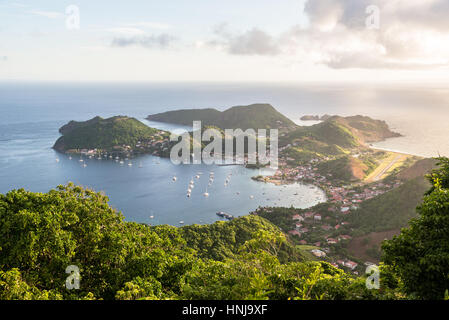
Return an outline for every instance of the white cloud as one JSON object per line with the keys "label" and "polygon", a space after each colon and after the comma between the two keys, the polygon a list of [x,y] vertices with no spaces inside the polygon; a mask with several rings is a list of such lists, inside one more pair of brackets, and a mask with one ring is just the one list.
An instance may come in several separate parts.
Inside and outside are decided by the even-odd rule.
{"label": "white cloud", "polygon": [[[205,44],[200,42],[202,48],[205,45],[227,51],[228,53],[236,55],[276,55],[280,53],[280,50],[277,43],[277,40],[269,34],[257,28],[252,29],[240,34],[236,34],[230,31],[227,24],[223,23],[215,27],[214,34],[219,38],[217,39],[208,41]],[[197,46],[198,48],[198,41]]]}
{"label": "white cloud", "polygon": [[116,37],[112,40],[111,47],[129,47],[136,46],[151,49],[149,48],[154,48],[165,49],[171,47],[174,42],[177,41],[175,37],[169,34],[161,34],[157,35],[142,35],[131,37]]}
{"label": "white cloud", "polygon": [[[234,55],[282,55],[290,59],[294,57],[297,61],[326,65],[331,68],[402,69],[417,69],[441,67],[449,64],[449,20],[447,16],[449,5],[449,0],[309,0],[303,8],[309,20],[309,27],[294,26],[279,35],[271,35],[261,29],[254,29],[237,34],[231,32],[225,23],[215,29],[216,38],[206,43]],[[380,29],[370,30],[366,27],[366,8],[371,5],[377,5],[380,10]]]}

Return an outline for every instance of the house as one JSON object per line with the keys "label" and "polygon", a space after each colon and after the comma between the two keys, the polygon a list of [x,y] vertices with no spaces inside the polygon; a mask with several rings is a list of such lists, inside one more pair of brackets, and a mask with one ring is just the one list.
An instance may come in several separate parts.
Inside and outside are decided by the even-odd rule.
{"label": "house", "polygon": [[315,255],[317,257],[325,257],[326,255],[326,253],[322,251],[317,249],[313,249],[312,251],[311,249],[311,253]]}
{"label": "house", "polygon": [[328,238],[327,241],[328,244],[336,244],[338,241],[336,239],[332,238]]}
{"label": "house", "polygon": [[305,218],[311,218],[315,215],[314,214],[313,212],[307,212],[303,215],[305,215]]}
{"label": "house", "polygon": [[297,214],[292,217],[293,220],[301,221],[304,221],[304,219],[301,215]]}
{"label": "house", "polygon": [[314,216],[314,220],[321,221],[322,220],[322,216],[319,214],[315,214]]}
{"label": "house", "polygon": [[343,240],[341,239],[346,240],[350,240],[352,237],[348,235],[341,235],[337,238],[340,240]]}
{"label": "house", "polygon": [[344,265],[350,269],[353,270],[359,265],[355,262],[351,261],[346,261]]}
{"label": "house", "polygon": [[299,231],[295,230],[290,230],[288,233],[292,235],[302,236],[301,235],[301,233]]}
{"label": "house", "polygon": [[341,209],[341,213],[348,213],[350,209],[349,207],[342,207]]}

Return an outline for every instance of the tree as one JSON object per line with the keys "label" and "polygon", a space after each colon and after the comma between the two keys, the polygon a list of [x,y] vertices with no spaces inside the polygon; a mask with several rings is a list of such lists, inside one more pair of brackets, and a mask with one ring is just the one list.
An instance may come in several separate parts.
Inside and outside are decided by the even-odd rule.
{"label": "tree", "polygon": [[439,169],[434,170],[428,177],[433,186],[425,196],[422,203],[417,209],[419,214],[418,218],[411,220],[409,227],[402,230],[400,235],[389,241],[385,241],[382,246],[384,253],[383,259],[386,264],[390,264],[398,274],[402,281],[406,292],[411,297],[416,297],[422,299],[443,299],[446,291],[449,287],[449,158],[439,158]]}

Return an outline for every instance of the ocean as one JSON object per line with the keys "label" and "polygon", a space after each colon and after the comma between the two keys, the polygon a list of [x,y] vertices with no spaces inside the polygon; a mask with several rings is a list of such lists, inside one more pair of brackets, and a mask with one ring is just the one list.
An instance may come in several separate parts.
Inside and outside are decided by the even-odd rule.
{"label": "ocean", "polygon": [[[449,88],[404,86],[320,85],[212,83],[180,83],[172,84],[138,83],[129,84],[9,83],[2,82],[0,88],[0,193],[5,193],[12,189],[23,188],[36,192],[44,192],[70,181],[105,192],[109,196],[111,205],[122,212],[127,221],[174,225],[198,223],[209,223],[221,219],[214,213],[222,211],[238,216],[247,214],[259,206],[272,205],[305,208],[325,200],[325,194],[317,188],[299,184],[279,186],[252,181],[251,176],[270,173],[263,170],[251,170],[240,167],[231,167],[187,165],[175,166],[169,160],[146,156],[132,160],[133,166],[123,165],[107,160],[87,159],[87,167],[83,167],[75,156],[73,160],[52,150],[52,145],[59,136],[58,129],[70,120],[86,120],[98,115],[104,117],[119,115],[132,116],[149,125],[168,130],[181,130],[186,128],[158,123],[151,123],[144,120],[147,115],[174,109],[212,107],[222,110],[232,106],[256,103],[269,103],[298,124],[310,125],[314,122],[301,122],[299,118],[306,114],[366,115],[386,121],[392,129],[404,136],[373,144],[376,147],[429,157],[440,155],[449,155],[449,146],[446,141],[449,131],[447,123],[449,116]],[[196,183],[190,199],[186,197],[187,184],[199,172],[203,173]],[[207,198],[201,195],[206,191],[210,171],[215,173],[214,183],[207,191],[211,195]],[[224,187],[224,180],[232,173],[231,180],[228,186]],[[178,178],[175,183],[172,179],[173,175]]]}

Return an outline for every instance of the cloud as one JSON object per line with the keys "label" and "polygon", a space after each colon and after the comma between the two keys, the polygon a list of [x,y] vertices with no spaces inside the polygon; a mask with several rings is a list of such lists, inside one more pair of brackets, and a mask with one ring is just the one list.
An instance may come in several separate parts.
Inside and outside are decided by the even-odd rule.
{"label": "cloud", "polygon": [[31,14],[44,17],[51,19],[56,19],[64,17],[64,14],[60,12],[49,11],[33,10],[32,10],[28,12],[32,13]]}
{"label": "cloud", "polygon": [[[348,68],[385,69],[422,69],[449,66],[449,20],[447,16],[449,0],[309,0],[304,7],[304,12],[309,21],[307,28],[302,25],[293,26],[278,35],[271,35],[258,28],[239,33],[231,32],[226,24],[219,25],[214,32],[215,38],[204,43],[233,55],[278,55],[301,62],[326,65],[331,68],[342,69]],[[366,22],[368,17],[367,8],[374,5],[380,9],[380,22],[379,29],[367,29]]]}
{"label": "cloud", "polygon": [[281,53],[277,43],[277,40],[269,34],[257,28],[254,28],[241,34],[235,34],[228,30],[228,25],[224,23],[215,27],[214,34],[219,38],[217,39],[208,41],[206,45],[217,48],[221,48],[234,55],[276,55]]}
{"label": "cloud", "polygon": [[127,47],[136,46],[146,48],[157,48],[162,49],[169,48],[177,40],[174,36],[167,34],[161,34],[157,35],[146,35],[130,37],[115,37],[112,41],[111,46],[116,47]]}
{"label": "cloud", "polygon": [[125,24],[125,26],[143,28],[156,29],[161,30],[165,30],[170,29],[173,27],[171,25],[157,22],[145,21],[141,22],[131,23]]}
{"label": "cloud", "polygon": [[118,27],[116,28],[110,28],[106,30],[106,31],[117,34],[123,36],[132,36],[143,35],[147,34],[142,30],[138,28],[130,27]]}

